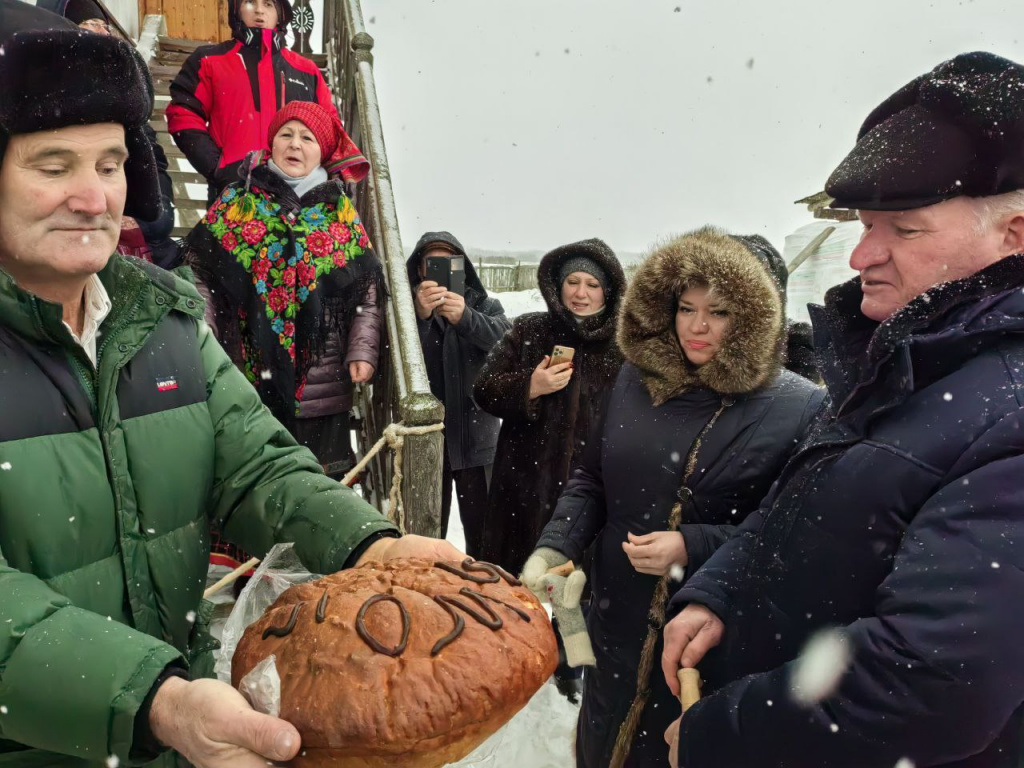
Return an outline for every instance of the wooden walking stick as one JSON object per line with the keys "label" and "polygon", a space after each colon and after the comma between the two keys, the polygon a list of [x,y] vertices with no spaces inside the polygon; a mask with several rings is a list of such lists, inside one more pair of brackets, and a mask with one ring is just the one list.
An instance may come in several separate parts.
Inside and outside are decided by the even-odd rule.
{"label": "wooden walking stick", "polygon": [[[677,670],[677,676],[680,686],[680,693],[679,698],[683,714],[700,699],[700,691],[702,683],[699,672],[695,669],[689,668]],[[679,738],[678,720],[671,725],[677,728],[670,745],[669,758],[669,764],[675,768],[678,764]]]}
{"label": "wooden walking stick", "polygon": [[690,668],[678,669],[677,675],[680,686],[680,695],[679,697],[684,715],[688,709],[700,699],[702,682],[699,672],[695,669]]}
{"label": "wooden walking stick", "polygon": [[260,558],[253,557],[225,576],[213,585],[206,589],[203,595],[203,599],[207,599],[235,581],[260,563]]}
{"label": "wooden walking stick", "polygon": [[568,577],[575,569],[575,567],[571,560],[561,565],[550,568],[546,573],[564,577]]}

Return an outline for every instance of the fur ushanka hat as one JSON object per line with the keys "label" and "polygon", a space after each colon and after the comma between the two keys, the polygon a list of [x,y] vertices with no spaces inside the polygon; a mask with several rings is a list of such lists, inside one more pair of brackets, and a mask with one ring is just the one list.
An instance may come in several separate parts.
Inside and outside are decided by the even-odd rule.
{"label": "fur ushanka hat", "polygon": [[859,131],[857,144],[828,179],[824,190],[835,199],[831,207],[866,210],[905,210],[927,206],[959,196],[985,197],[1024,188],[1024,66],[987,52],[961,54],[901,88],[870,113]]}
{"label": "fur ushanka hat", "polygon": [[130,155],[124,168],[128,187],[124,214],[148,221],[159,217],[160,209],[156,162],[143,126],[148,122],[153,106],[153,90],[148,71],[132,46],[115,38],[75,29],[51,29],[44,31],[23,31],[8,37],[0,33],[4,53],[0,58],[0,132],[4,151],[9,136],[97,123],[118,123],[124,126],[126,146]]}

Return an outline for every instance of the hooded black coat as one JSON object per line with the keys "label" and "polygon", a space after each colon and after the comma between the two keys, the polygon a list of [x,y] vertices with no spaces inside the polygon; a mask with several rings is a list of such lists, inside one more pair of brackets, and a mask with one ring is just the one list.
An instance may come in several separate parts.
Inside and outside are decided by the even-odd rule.
{"label": "hooded black coat", "polygon": [[[723,644],[705,660],[722,680],[735,680],[693,707],[682,720],[680,764],[689,768],[890,768],[904,757],[920,768],[1007,768],[1020,765],[1024,668],[1024,404],[1024,256],[1012,256],[968,278],[934,287],[880,325],[861,315],[859,277],[828,292],[825,307],[811,307],[816,343],[832,405],[831,415],[787,466],[771,495],[741,529],[674,598],[672,609],[693,601],[707,606],[725,621]],[[833,693],[805,707],[797,707],[789,692],[798,654],[811,634],[830,625],[844,627],[852,661]]]}
{"label": "hooded black coat", "polygon": [[[621,367],[622,357],[614,338],[618,312],[626,287],[625,275],[612,250],[600,240],[593,239],[556,248],[541,260],[538,270],[538,285],[549,311],[529,313],[516,318],[511,329],[491,352],[474,388],[475,398],[484,410],[503,419],[489,492],[484,545],[480,559],[500,564],[512,573],[519,573],[548,521],[574,462],[580,458],[594,422],[600,418],[607,391]],[[562,301],[560,271],[566,259],[580,256],[592,259],[608,274],[605,311],[578,322]],[[556,344],[575,348],[573,375],[567,388],[532,400],[528,399],[532,372]]]}
{"label": "hooded black coat", "polygon": [[428,245],[441,242],[465,258],[465,312],[460,322],[453,326],[442,318],[433,316],[424,321],[417,318],[417,325],[433,393],[445,406],[445,447],[452,470],[491,465],[494,459],[500,424],[499,420],[482,410],[473,398],[473,386],[489,352],[511,326],[501,303],[488,295],[461,243],[448,232],[427,232],[418,242],[407,262],[408,278],[414,292],[421,281],[419,266]]}
{"label": "hooded black coat", "polygon": [[[596,538],[591,574],[592,596],[588,627],[598,665],[586,674],[577,741],[577,766],[607,768],[618,732],[636,691],[638,665],[648,625],[648,615],[658,578],[636,572],[622,548],[628,532],[638,535],[664,530],[683,481],[684,465],[699,433],[724,402],[730,403],[701,442],[694,472],[687,484],[693,498],[684,508],[681,530],[687,546],[689,572],[695,571],[761,501],[820,406],[824,392],[796,374],[780,369],[786,342],[779,285],[744,244],[715,230],[705,229],[674,240],[654,252],[641,267],[627,291],[617,340],[626,359],[611,393],[608,409],[537,545],[557,549],[576,562]],[[707,282],[724,298],[730,312],[730,329],[714,359],[697,369],[685,359],[674,328],[676,298],[687,284]],[[681,709],[656,669],[649,683],[652,690],[626,765],[659,765],[668,762],[663,732]],[[654,658],[661,658],[660,640]]]}

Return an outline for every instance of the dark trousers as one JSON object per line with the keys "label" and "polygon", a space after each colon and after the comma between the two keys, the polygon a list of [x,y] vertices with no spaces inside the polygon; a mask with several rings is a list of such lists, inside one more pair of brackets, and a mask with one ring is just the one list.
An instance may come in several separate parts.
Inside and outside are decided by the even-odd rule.
{"label": "dark trousers", "polygon": [[326,475],[339,482],[356,463],[355,456],[351,446],[351,432],[350,412],[346,411],[341,413],[327,416],[295,419],[294,436],[297,442],[311,450],[323,467]]}
{"label": "dark trousers", "polygon": [[452,486],[453,480],[459,507],[460,517],[465,531],[466,547],[466,554],[475,558],[483,552],[484,526],[488,495],[488,488],[491,466],[481,466],[452,471],[446,450],[444,456],[442,483],[441,538],[445,538],[447,534],[452,498]]}

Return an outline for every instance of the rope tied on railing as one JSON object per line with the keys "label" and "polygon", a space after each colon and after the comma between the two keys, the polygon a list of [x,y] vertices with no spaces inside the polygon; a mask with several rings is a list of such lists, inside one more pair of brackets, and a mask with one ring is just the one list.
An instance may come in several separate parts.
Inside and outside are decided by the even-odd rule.
{"label": "rope tied on railing", "polygon": [[401,422],[389,424],[383,431],[381,437],[364,456],[342,479],[343,485],[350,485],[375,456],[386,445],[394,452],[393,463],[393,474],[389,500],[388,518],[400,528],[401,534],[405,535],[404,507],[401,494],[404,436],[420,436],[444,430],[443,422],[420,426],[407,426]]}

